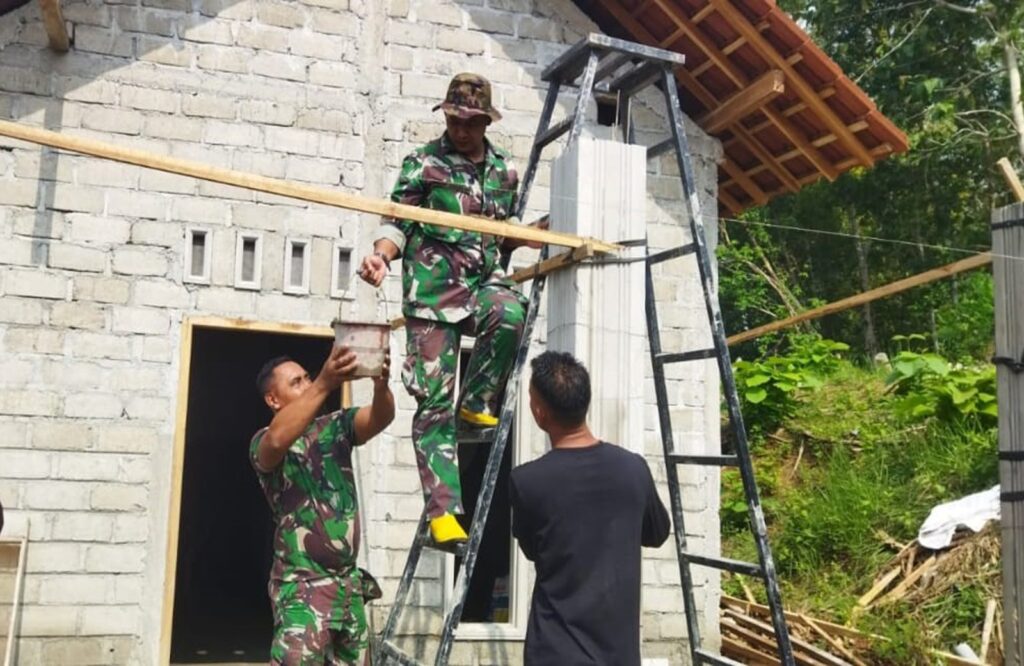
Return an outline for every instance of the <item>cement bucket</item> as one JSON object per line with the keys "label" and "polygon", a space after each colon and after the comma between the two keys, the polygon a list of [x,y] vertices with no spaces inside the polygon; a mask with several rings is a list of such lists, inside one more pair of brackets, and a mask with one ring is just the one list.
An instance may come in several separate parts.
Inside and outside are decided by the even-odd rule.
{"label": "cement bucket", "polygon": [[347,348],[356,354],[359,363],[353,376],[360,377],[376,377],[382,374],[384,358],[389,346],[389,339],[391,328],[389,324],[366,322],[343,321],[336,318],[332,323],[335,335],[335,345]]}

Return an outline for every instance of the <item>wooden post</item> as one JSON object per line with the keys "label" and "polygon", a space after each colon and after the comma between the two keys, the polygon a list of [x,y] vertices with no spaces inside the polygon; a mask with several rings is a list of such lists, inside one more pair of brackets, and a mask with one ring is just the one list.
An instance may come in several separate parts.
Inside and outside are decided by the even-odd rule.
{"label": "wooden post", "polygon": [[1006,666],[1024,666],[1024,202],[994,210],[992,216],[994,294],[995,298],[995,356],[999,412],[998,433],[1000,462],[1003,595],[1003,635]]}

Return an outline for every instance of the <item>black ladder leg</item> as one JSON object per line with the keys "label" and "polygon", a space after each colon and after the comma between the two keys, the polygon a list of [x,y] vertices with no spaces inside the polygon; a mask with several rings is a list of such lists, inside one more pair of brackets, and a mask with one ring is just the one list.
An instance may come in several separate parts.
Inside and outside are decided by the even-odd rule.
{"label": "black ladder leg", "polygon": [[698,193],[696,187],[680,103],[672,70],[666,66],[662,73],[662,81],[684,194],[701,280],[702,290],[712,334],[732,432],[735,439],[736,455],[748,505],[750,523],[758,553],[781,663],[788,666],[794,663],[794,659],[767,534],[767,529],[754,475],[746,433],[726,339],[724,324],[718,303],[711,262],[706,240]]}

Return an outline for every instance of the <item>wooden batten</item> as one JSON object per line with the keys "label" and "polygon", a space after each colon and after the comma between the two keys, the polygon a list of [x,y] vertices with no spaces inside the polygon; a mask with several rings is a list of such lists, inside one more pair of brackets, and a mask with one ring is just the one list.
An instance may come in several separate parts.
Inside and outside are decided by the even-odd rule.
{"label": "wooden batten", "polygon": [[237,187],[393,218],[410,220],[422,223],[509,238],[574,248],[590,244],[598,253],[610,253],[619,250],[619,246],[596,239],[587,239],[518,224],[499,222],[484,218],[460,215],[370,198],[325,188],[216,167],[193,161],[174,158],[85,138],[72,136],[7,121],[0,121],[0,135],[54,148]]}
{"label": "wooden batten", "polygon": [[60,52],[67,52],[70,47],[70,39],[61,8],[61,0],[39,0],[42,17],[50,48]]}

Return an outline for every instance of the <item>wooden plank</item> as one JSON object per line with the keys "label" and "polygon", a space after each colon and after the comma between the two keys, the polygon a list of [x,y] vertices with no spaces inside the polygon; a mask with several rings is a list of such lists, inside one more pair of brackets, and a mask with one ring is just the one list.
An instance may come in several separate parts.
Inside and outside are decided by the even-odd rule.
{"label": "wooden plank", "polygon": [[200,163],[117,146],[96,140],[72,136],[7,121],[0,121],[0,135],[68,151],[204,180],[390,218],[405,219],[422,223],[521,240],[532,241],[573,248],[590,243],[596,252],[609,253],[619,250],[620,246],[595,239],[586,239],[528,226],[495,221],[484,218],[460,215],[351,194],[316,186],[301,184],[212,166]]}
{"label": "wooden plank", "polygon": [[[771,663],[778,663],[778,646],[774,638],[774,634],[765,634],[741,625],[722,623],[723,634],[727,631],[734,636],[743,640],[750,644],[775,655]],[[800,666],[830,666],[823,663],[794,646],[793,651],[796,663]]]}
{"label": "wooden plank", "polygon": [[986,606],[986,610],[983,625],[979,656],[983,663],[988,663],[987,656],[989,650],[994,622],[997,603],[996,599],[988,599]]}
{"label": "wooden plank", "polygon": [[66,24],[61,9],[61,0],[40,0],[40,7],[45,30],[47,34],[50,48],[60,52],[67,52],[71,46]]}
{"label": "wooden plank", "polygon": [[[831,666],[850,666],[847,662],[813,645],[791,635],[790,640],[795,653],[799,651],[803,652],[806,658]],[[734,619],[738,622],[756,630],[768,633],[774,638],[774,629],[771,625],[739,612],[731,609],[726,609],[725,615]]]}
{"label": "wooden plank", "polygon": [[[866,642],[879,639],[887,640],[880,636],[864,633],[846,626],[818,619],[814,621],[833,634],[857,641]],[[738,598],[722,594],[721,605],[726,608],[731,608],[748,613],[752,612],[764,617],[770,617],[770,611],[767,606],[760,604],[752,604]],[[802,619],[799,614],[788,611],[783,613],[789,622],[798,622]]]}
{"label": "wooden plank", "polygon": [[537,277],[549,274],[568,267],[595,255],[594,250],[591,245],[585,245],[578,248],[564,252],[546,260],[514,272],[510,277],[516,284],[521,284]]}
{"label": "wooden plank", "polygon": [[865,146],[846,128],[845,124],[829,106],[822,101],[808,83],[792,67],[786,60],[729,0],[711,0],[711,2],[736,31],[745,36],[751,45],[770,63],[784,71],[787,76],[787,82],[802,100],[820,116],[822,120],[841,140],[844,146],[848,150],[865,166],[871,166],[875,161]]}
{"label": "wooden plank", "polygon": [[861,660],[855,655],[839,640],[828,633],[812,618],[805,616],[801,616],[805,624],[809,627],[834,649],[838,651],[851,662],[855,666],[868,666],[865,662]]}
{"label": "wooden plank", "polygon": [[857,606],[866,607],[870,605],[888,586],[892,581],[900,575],[901,571],[901,567],[895,567],[886,574],[873,585],[870,590],[860,597],[857,601]]}
{"label": "wooden plank", "polygon": [[784,77],[780,70],[771,70],[760,77],[748,87],[732,96],[715,109],[701,116],[696,122],[706,131],[713,134],[717,133],[738,122],[752,113],[785,90]]}
{"label": "wooden plank", "polygon": [[735,345],[777,331],[791,327],[803,322],[813,320],[849,309],[966,271],[975,269],[992,263],[992,254],[986,252],[879,287],[805,312],[730,336],[727,340],[729,345]]}
{"label": "wooden plank", "polygon": [[27,519],[25,525],[25,534],[21,541],[17,561],[17,568],[15,574],[15,582],[11,607],[11,613],[7,629],[7,638],[4,653],[4,666],[15,666],[14,656],[16,652],[15,648],[20,630],[20,614],[27,557],[27,547],[31,526],[30,520]]}
{"label": "wooden plank", "polygon": [[778,662],[778,657],[774,655],[767,655],[739,641],[725,635],[723,626],[723,634],[721,638],[722,654],[733,659],[743,659],[752,666],[775,666]]}
{"label": "wooden plank", "polygon": [[878,603],[883,604],[891,603],[897,601],[902,598],[913,585],[926,573],[934,567],[937,561],[937,555],[932,555],[903,579],[895,588],[880,599]]}
{"label": "wooden plank", "polygon": [[997,161],[997,165],[1000,169],[1007,183],[1018,202],[1024,201],[1024,187],[1012,165],[1008,159],[1004,157]]}
{"label": "wooden plank", "polygon": [[[516,284],[522,284],[541,275],[547,275],[571,266],[595,255],[595,249],[589,244],[563,253],[515,272],[510,277]],[[405,325],[406,321],[405,317],[396,317],[389,322],[392,330],[396,330]]]}

